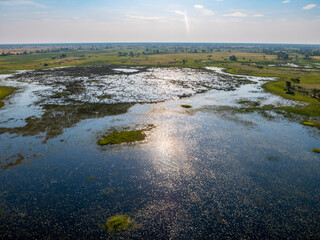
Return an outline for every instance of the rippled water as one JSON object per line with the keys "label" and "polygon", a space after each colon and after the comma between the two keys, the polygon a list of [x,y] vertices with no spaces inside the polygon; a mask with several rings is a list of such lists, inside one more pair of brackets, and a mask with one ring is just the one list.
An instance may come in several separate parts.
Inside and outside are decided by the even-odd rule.
{"label": "rippled water", "polygon": [[[248,77],[252,84],[237,83],[245,79],[224,74],[218,69],[212,68],[207,71],[171,68],[153,68],[142,71],[125,72],[115,69],[118,73],[101,76],[84,76],[81,86],[85,86],[78,99],[75,92],[69,91],[67,96],[52,99],[53,91],[65,92],[66,81],[81,81],[76,77],[60,72],[62,83],[57,83],[57,73],[43,74],[40,79],[31,74],[15,78],[2,77],[1,84],[20,86],[19,90],[0,111],[1,164],[0,181],[0,239],[104,239],[108,238],[119,239],[278,239],[316,239],[320,237],[319,208],[320,198],[320,156],[310,151],[319,146],[320,135],[313,129],[288,120],[272,112],[268,113],[272,118],[259,113],[237,113],[230,111],[229,107],[240,107],[239,100],[257,101],[262,105],[290,105],[294,103],[264,92],[260,85],[267,79]],[[155,127],[147,133],[147,140],[139,143],[100,147],[96,141],[111,129],[131,129],[142,128],[152,123]],[[109,234],[102,226],[109,217],[117,214],[128,214],[135,223],[135,227],[127,233]],[[110,99],[99,100],[102,93],[112,95]],[[98,92],[100,86],[112,86],[106,91]],[[194,107],[188,110],[181,107],[183,103]]]}

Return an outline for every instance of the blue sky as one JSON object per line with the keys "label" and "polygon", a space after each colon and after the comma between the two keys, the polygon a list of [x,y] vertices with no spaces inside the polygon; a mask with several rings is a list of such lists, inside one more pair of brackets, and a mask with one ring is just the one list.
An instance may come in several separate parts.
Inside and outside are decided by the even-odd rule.
{"label": "blue sky", "polygon": [[320,43],[320,0],[270,0],[266,1],[258,0],[186,0],[182,1],[172,0],[152,1],[140,0],[136,1],[122,0],[113,1],[101,0],[0,0],[0,28],[1,32],[0,43],[34,43],[77,42],[255,42],[278,43]]}

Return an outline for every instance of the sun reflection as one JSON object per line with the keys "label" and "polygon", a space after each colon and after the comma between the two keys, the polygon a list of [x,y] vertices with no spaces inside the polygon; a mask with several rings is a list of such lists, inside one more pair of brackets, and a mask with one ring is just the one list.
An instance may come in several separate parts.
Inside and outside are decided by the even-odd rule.
{"label": "sun reflection", "polygon": [[177,135],[179,129],[180,132],[185,126],[178,126],[177,122],[173,120],[170,120],[165,122],[160,122],[155,126],[157,126],[151,137],[150,141],[151,147],[150,155],[153,163],[157,172],[168,176],[176,178],[180,175],[192,175],[191,165],[188,157],[187,150],[190,143],[188,139],[177,138],[182,134]]}

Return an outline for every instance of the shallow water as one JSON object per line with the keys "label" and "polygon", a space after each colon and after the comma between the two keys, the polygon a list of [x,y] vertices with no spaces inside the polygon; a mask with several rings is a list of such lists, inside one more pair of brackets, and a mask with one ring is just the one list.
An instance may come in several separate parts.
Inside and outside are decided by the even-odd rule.
{"label": "shallow water", "polygon": [[[258,113],[239,114],[230,112],[227,107],[240,107],[239,100],[257,101],[261,104],[290,105],[294,103],[263,92],[261,85],[266,79],[249,77],[255,84],[236,84],[240,80],[226,74],[188,69],[166,69],[157,68],[142,72],[135,72],[128,76],[93,76],[103,82],[112,82],[116,78],[121,80],[116,89],[123,84],[123,92],[117,95],[118,104],[97,103],[92,97],[83,98],[78,102],[67,105],[65,99],[51,99],[50,84],[38,82],[30,84],[28,79],[3,79],[1,84],[20,86],[20,90],[12,97],[0,111],[1,144],[0,203],[0,239],[35,239],[107,239],[223,239],[230,238],[277,239],[281,238],[296,239],[316,239],[320,237],[319,209],[320,197],[320,156],[310,151],[319,146],[320,135],[313,129],[285,119],[274,112],[272,120]],[[147,140],[139,143],[100,147],[96,141],[111,129],[131,129],[142,128],[152,123],[155,127],[147,133]],[[109,234],[102,226],[109,217],[117,214],[128,214],[134,222],[134,228],[127,233]],[[136,102],[127,103],[127,93],[137,92],[139,97]],[[197,89],[202,88],[204,82],[209,85],[206,92],[197,94]],[[179,99],[180,93],[191,93],[190,97]],[[194,107],[188,110],[181,107],[183,103]],[[162,102],[144,103],[147,98]],[[104,93],[110,94],[114,88]],[[145,89],[142,84],[149,84]],[[222,89],[218,86],[229,86]]]}

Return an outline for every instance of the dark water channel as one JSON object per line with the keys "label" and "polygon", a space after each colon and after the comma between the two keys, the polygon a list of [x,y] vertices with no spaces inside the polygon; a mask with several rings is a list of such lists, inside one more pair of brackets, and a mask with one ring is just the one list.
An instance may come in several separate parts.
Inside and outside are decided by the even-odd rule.
{"label": "dark water channel", "polygon": [[[231,112],[230,107],[242,107],[238,100],[257,102],[261,105],[290,105],[294,103],[266,93],[261,88],[261,84],[268,79],[232,76],[207,70],[177,69],[117,69],[104,71],[87,69],[85,73],[77,73],[81,70],[57,69],[35,72],[25,72],[12,76],[1,76],[0,84],[20,87],[0,111],[0,239],[320,239],[320,156],[310,150],[319,146],[320,135],[316,130],[286,119],[272,111],[265,114],[257,112],[239,113]],[[142,128],[152,123],[154,128],[147,132],[147,139],[143,142],[100,147],[97,142],[107,131]],[[127,214],[135,224],[130,231],[110,234],[103,226],[108,218],[118,214]],[[182,103],[192,105],[191,109],[181,108]]]}

